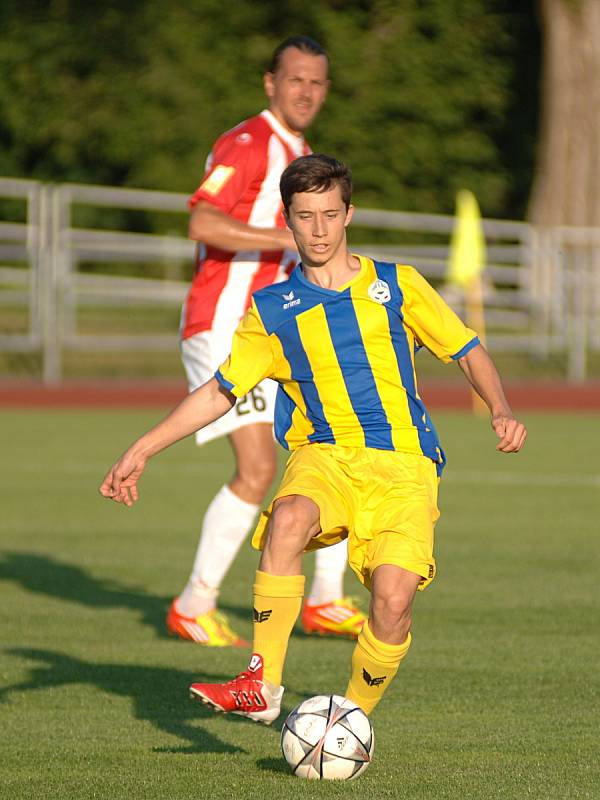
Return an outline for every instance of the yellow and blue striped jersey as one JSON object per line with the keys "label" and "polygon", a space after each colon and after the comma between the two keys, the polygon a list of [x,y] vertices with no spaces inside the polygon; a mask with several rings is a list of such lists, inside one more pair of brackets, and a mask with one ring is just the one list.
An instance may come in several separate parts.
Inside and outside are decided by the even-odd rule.
{"label": "yellow and blue striped jersey", "polygon": [[444,457],[433,425],[418,393],[414,359],[416,350],[423,345],[445,363],[463,356],[479,342],[475,332],[466,327],[435,290],[413,267],[375,261],[360,255],[361,269],[349,283],[335,290],[320,287],[306,279],[299,264],[287,280],[254,293],[252,306],[240,323],[233,338],[231,354],[215,374],[217,381],[239,398],[267,377],[279,382],[275,418],[275,436],[287,450],[315,442],[401,451],[422,454],[443,466]]}

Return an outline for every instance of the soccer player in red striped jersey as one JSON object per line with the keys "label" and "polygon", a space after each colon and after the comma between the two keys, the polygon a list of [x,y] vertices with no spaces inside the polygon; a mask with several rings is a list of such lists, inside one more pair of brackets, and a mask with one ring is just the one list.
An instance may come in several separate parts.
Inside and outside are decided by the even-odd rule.
{"label": "soccer player in red striped jersey", "polygon": [[[315,118],[325,100],[329,84],[327,55],[317,42],[305,36],[290,37],[276,49],[263,83],[270,107],[221,135],[211,150],[202,182],[190,199],[190,238],[198,242],[194,278],[183,308],[181,326],[181,350],[191,392],[209,380],[229,352],[233,333],[249,306],[253,292],[285,278],[296,262],[295,243],[285,223],[279,189],[280,175],[293,160],[311,152],[303,134]],[[208,646],[245,645],[216,607],[220,585],[249,531],[276,473],[276,457],[272,429],[277,384],[267,379],[237,401],[234,411],[196,434],[198,445],[227,434],[231,442],[236,460],[235,476],[213,498],[206,512],[192,571],[186,587],[170,606],[166,625],[172,633]],[[302,617],[304,631],[356,637],[365,617],[342,593],[347,549],[345,543],[317,554],[315,577]]]}

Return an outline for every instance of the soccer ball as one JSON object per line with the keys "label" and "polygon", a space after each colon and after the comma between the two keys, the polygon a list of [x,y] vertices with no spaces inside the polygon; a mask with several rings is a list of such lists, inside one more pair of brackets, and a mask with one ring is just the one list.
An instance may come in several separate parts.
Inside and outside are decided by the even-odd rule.
{"label": "soccer ball", "polygon": [[289,714],[282,729],[281,744],[283,754],[294,775],[302,778],[344,780],[356,778],[366,770],[372,758],[374,747],[374,733],[367,715],[357,706],[346,698],[336,695],[318,695],[302,702]]}

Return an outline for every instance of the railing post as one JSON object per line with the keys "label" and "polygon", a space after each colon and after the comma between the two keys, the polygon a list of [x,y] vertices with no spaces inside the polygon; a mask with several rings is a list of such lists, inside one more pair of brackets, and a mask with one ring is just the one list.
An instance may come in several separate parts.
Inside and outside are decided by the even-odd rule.
{"label": "railing post", "polygon": [[580,383],[585,380],[587,369],[587,314],[585,249],[577,244],[570,248],[570,256],[567,261],[568,297],[569,306],[568,311],[569,328],[568,335],[568,352],[567,375],[569,382]]}
{"label": "railing post", "polygon": [[59,384],[62,379],[62,326],[60,316],[60,252],[60,187],[50,185],[44,187],[42,197],[42,228],[43,234],[40,238],[41,253],[40,258],[42,280],[43,334],[43,383],[48,384]]}
{"label": "railing post", "polygon": [[549,303],[546,288],[548,266],[546,253],[544,233],[536,227],[528,226],[527,230],[521,241],[521,264],[524,274],[524,280],[528,280],[528,285],[524,286],[533,299],[531,314],[531,330],[534,340],[531,350],[536,359],[541,361],[547,358],[549,350],[549,322],[550,314]]}
{"label": "railing post", "polygon": [[40,270],[40,301],[42,332],[42,379],[45,384],[54,384],[60,382],[60,358],[58,345],[56,337],[56,295],[54,273],[53,214],[53,197],[54,187],[47,185],[42,188],[40,208],[39,266]]}
{"label": "railing post", "polygon": [[29,189],[27,193],[27,209],[26,213],[27,229],[26,240],[27,260],[29,267],[28,303],[29,313],[29,322],[28,327],[30,340],[33,348],[42,341],[42,328],[43,324],[41,302],[41,289],[40,284],[42,280],[41,248],[40,241],[43,235],[43,223],[41,201],[43,191],[41,185],[37,184]]}

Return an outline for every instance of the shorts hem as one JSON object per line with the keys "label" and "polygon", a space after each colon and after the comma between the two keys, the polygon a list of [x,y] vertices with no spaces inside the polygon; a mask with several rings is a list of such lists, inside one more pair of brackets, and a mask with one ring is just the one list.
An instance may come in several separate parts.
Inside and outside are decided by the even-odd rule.
{"label": "shorts hem", "polygon": [[243,420],[235,419],[233,424],[213,430],[213,425],[212,423],[194,434],[195,444],[199,447],[210,442],[229,435],[238,430],[254,424],[264,424],[269,425],[272,429],[273,423],[273,419],[263,419],[251,418]]}
{"label": "shorts hem", "polygon": [[422,592],[434,580],[436,573],[436,567],[435,562],[415,562],[400,558],[387,557],[379,559],[368,563],[364,569],[358,572],[350,562],[350,565],[366,588],[370,589],[371,583],[371,577],[376,568],[385,564],[388,564],[399,567],[417,575],[421,578],[417,590]]}
{"label": "shorts hem", "polygon": [[[326,511],[320,503],[318,498],[313,497],[308,490],[304,491],[302,487],[296,486],[291,490],[286,489],[275,495],[268,508],[262,511],[251,539],[251,544],[254,549],[262,551],[265,543],[268,525],[276,501],[285,497],[294,496],[306,497],[316,504],[319,510],[321,532],[310,539],[303,552],[310,552],[337,544],[349,538],[349,532],[345,526],[336,525],[323,518]],[[328,524],[323,524],[324,520]]]}

